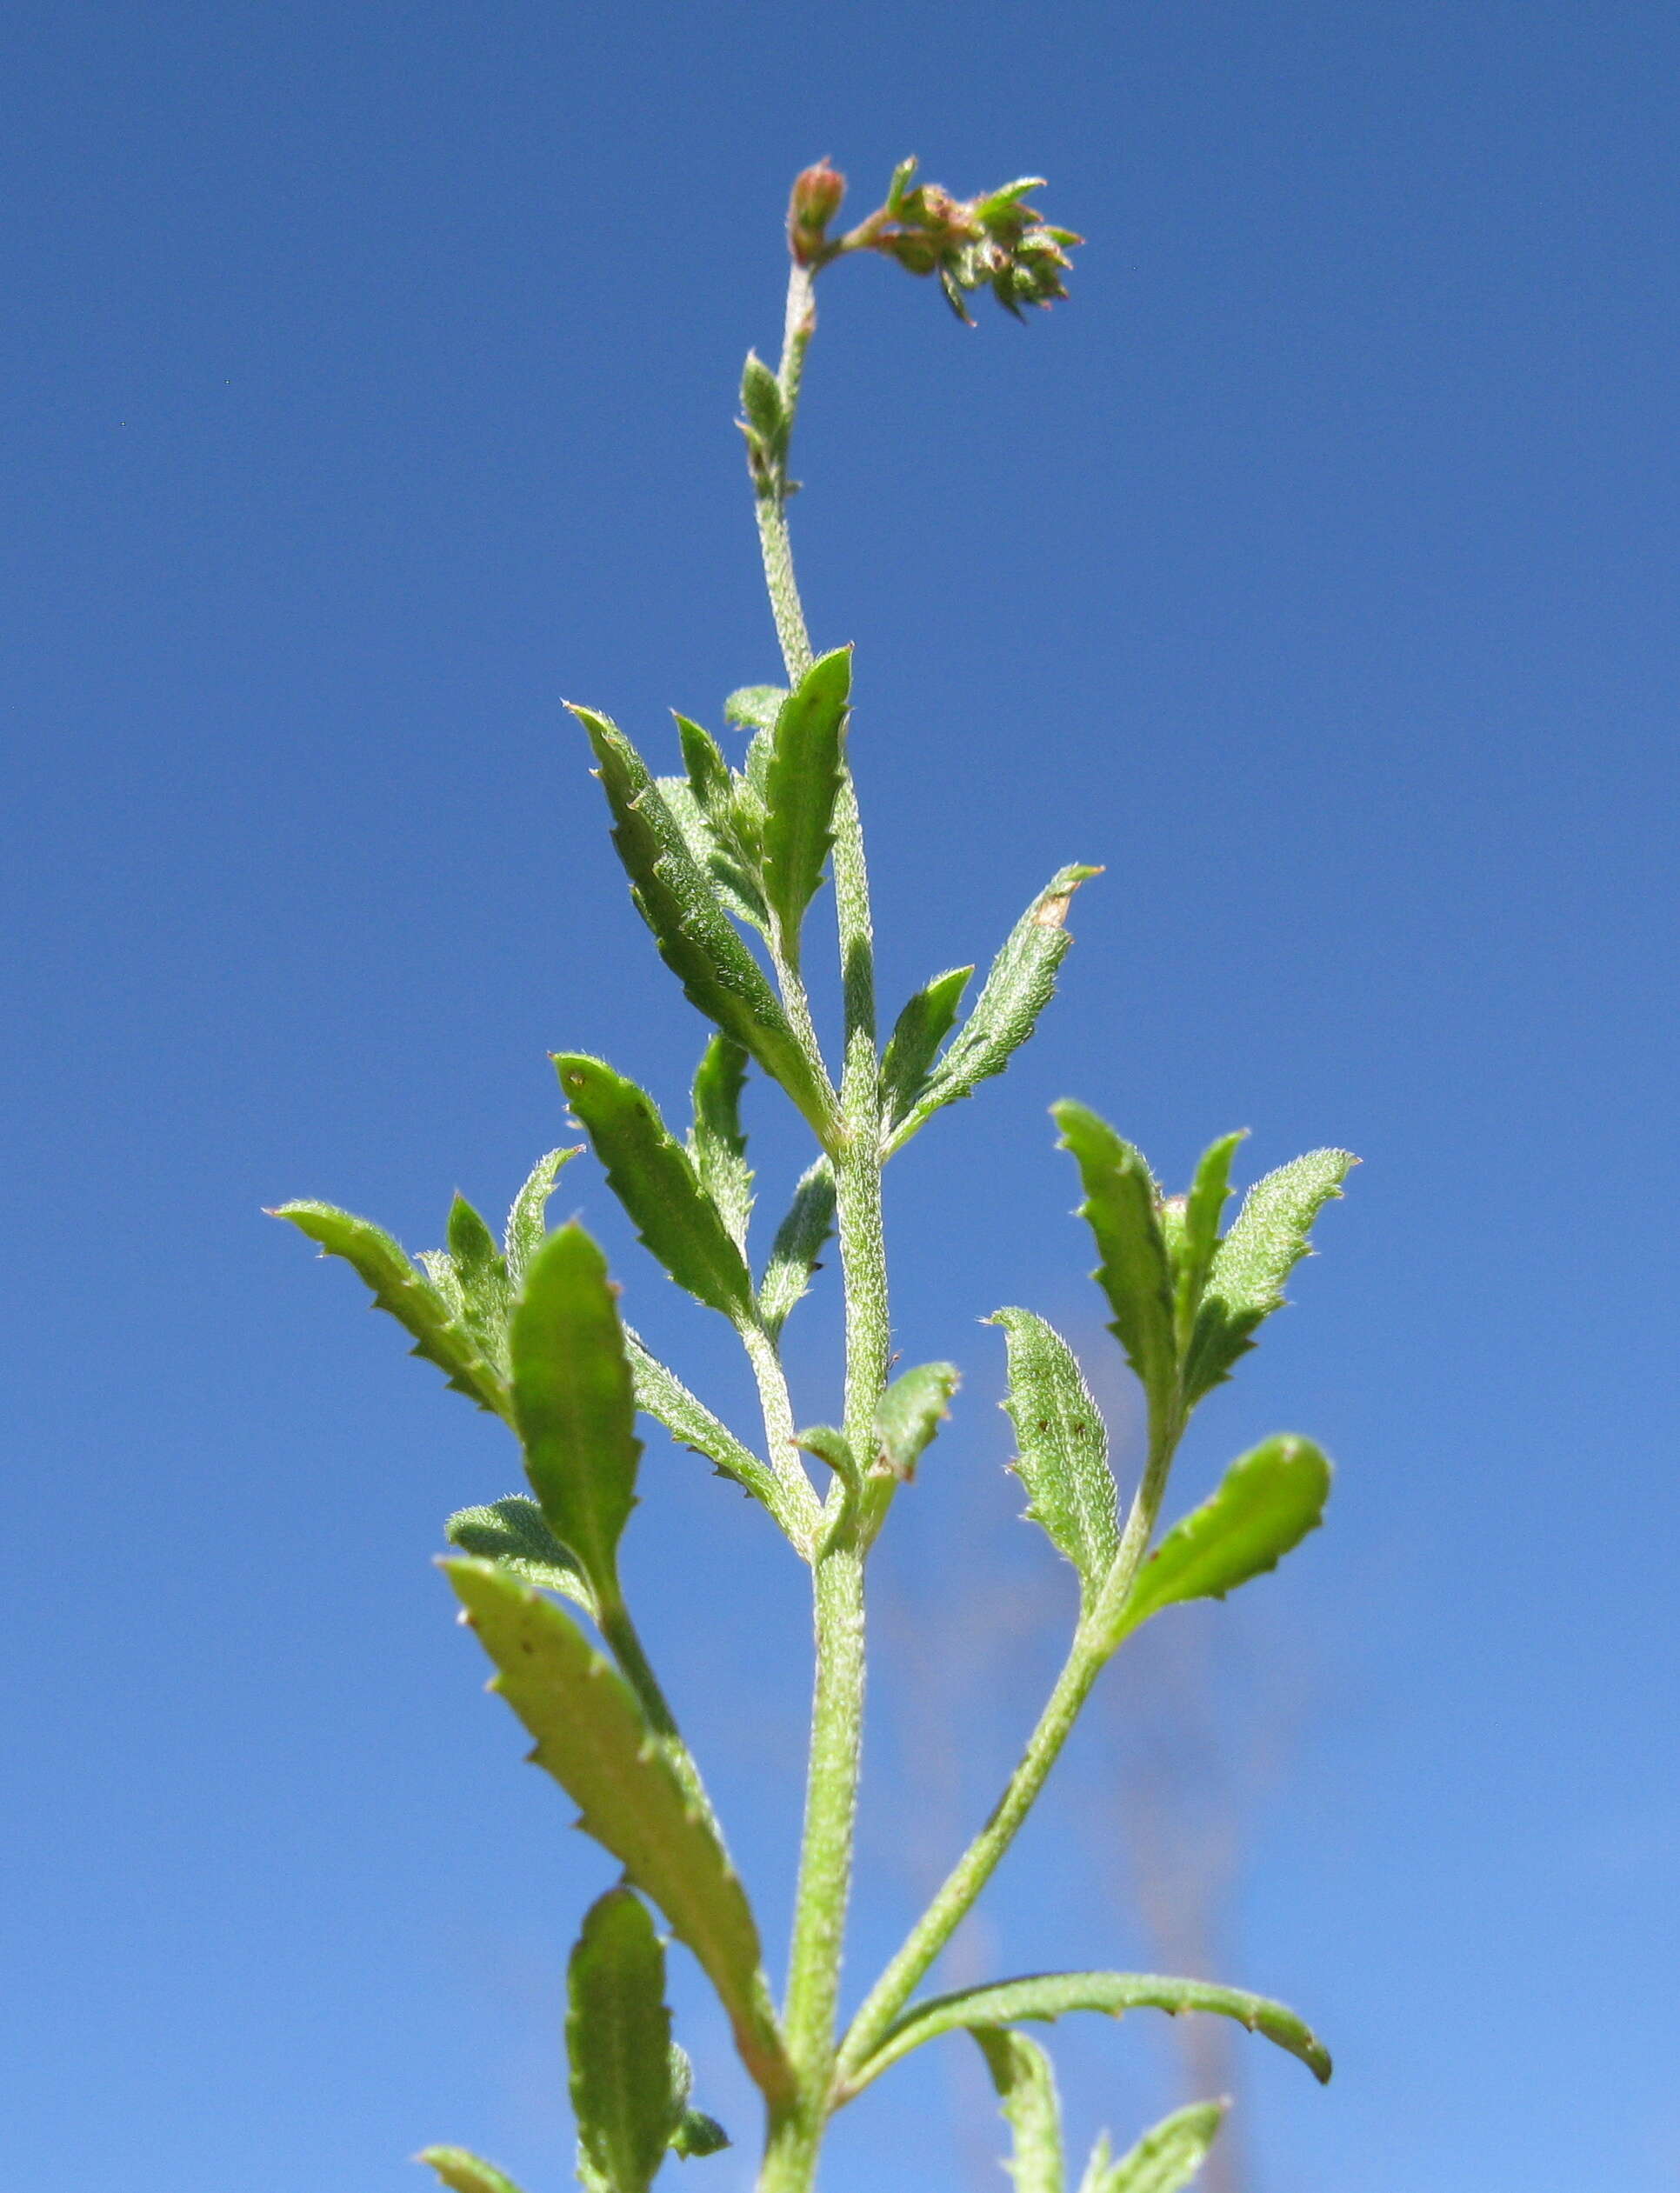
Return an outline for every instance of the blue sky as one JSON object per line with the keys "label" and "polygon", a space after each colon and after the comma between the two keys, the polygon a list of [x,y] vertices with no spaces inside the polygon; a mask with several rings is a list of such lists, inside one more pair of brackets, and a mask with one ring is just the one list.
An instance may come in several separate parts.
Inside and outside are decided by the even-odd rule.
{"label": "blue sky", "polygon": [[[700,1038],[627,903],[562,695],[607,708],[657,749],[673,705],[716,723],[730,687],[776,673],[731,419],[740,359],[780,324],[778,217],[790,177],[823,152],[872,203],[894,162],[965,190],[1047,171],[1046,206],[1089,237],[1072,302],[1024,328],[963,332],[933,292],[871,263],[826,280],[797,470],[805,597],[819,644],[857,643],[855,738],[877,881],[883,990],[989,952],[1031,893],[1070,859],[1106,863],[1081,898],[1058,1009],[1003,1083],[949,1115],[897,1162],[897,1336],[910,1360],[952,1356],[969,1383],[880,1562],[879,1664],[853,1985],[890,1950],[930,1864],[982,1816],[1051,1665],[1067,1586],[1016,1523],[998,1346],[975,1322],[1022,1302],[1057,1319],[1112,1400],[1123,1471],[1136,1457],[1046,1105],[1063,1093],[1107,1112],[1172,1178],[1216,1133],[1246,1124],[1254,1168],[1327,1141],[1364,1158],[1297,1306],[1202,1415],[1178,1497],[1277,1428],[1320,1436],[1341,1465],[1330,1527],[1202,1636],[1216,1673],[1215,1723],[1231,1758],[1259,1737],[1275,1756],[1242,1812],[1243,1888],[1218,1948],[1227,1976],[1282,1995],[1336,2045],[1337,2083],[1324,2093],[1257,2041],[1238,2059],[1257,2193],[1657,2192],[1680,2183],[1672,1938],[1677,1890],[1672,1300],[1678,24],[1670,8],[1478,5],[20,7],[11,12],[0,99],[6,523],[0,542],[8,748],[3,1112],[13,1522],[0,1782],[6,2152],[31,2193],[381,2192],[417,2183],[412,2149],[451,2138],[497,2155],[530,2189],[566,2183],[557,1976],[577,1915],[610,1870],[519,1764],[428,1561],[451,1508],[511,1488],[514,1457],[260,1207],[324,1195],[428,1245],[456,1187],[503,1206],[562,1115],[545,1053],[598,1049],[675,1109]],[[760,1516],[660,1437],[628,1556],[649,1631],[776,1941],[787,1896],[807,1679],[800,1576]],[[1114,1855],[1126,1847],[1107,1721],[1081,1736],[1053,1798],[1003,1876],[965,1969],[1135,1962],[1147,1953]],[[896,2189],[987,2182],[967,2065],[930,2059],[844,2123],[828,2183]],[[708,1321],[643,1260],[586,1160],[567,1174],[557,1211],[579,1210],[609,1243],[637,1323],[733,1411],[747,1396]],[[1057,2030],[1075,2142],[1174,2098],[1175,2063],[1144,2023]],[[695,2183],[750,2183],[750,2104],[691,1973],[677,1976],[703,2096],[744,2143]],[[810,1418],[832,1415],[830,1284],[797,1315],[792,1352]],[[768,1104],[754,1115],[768,1188],[804,1161]]]}

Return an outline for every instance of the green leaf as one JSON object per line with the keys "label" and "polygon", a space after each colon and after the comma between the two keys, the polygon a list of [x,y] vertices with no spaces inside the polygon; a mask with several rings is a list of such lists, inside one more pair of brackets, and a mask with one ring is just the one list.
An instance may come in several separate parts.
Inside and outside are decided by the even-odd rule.
{"label": "green leaf", "polygon": [[350,1263],[373,1293],[374,1306],[390,1314],[408,1330],[416,1343],[411,1352],[445,1370],[450,1385],[488,1411],[507,1417],[510,1406],[505,1383],[482,1343],[433,1283],[410,1260],[393,1237],[370,1222],[321,1202],[301,1199],[283,1204],[269,1214],[290,1222],[322,1247],[323,1254],[337,1256]]}
{"label": "green leaf", "polygon": [[526,1497],[511,1496],[487,1505],[466,1508],[450,1516],[443,1527],[446,1541],[466,1554],[494,1562],[518,1580],[570,1597],[593,1617],[598,1610],[589,1580],[573,1556],[552,1533],[537,1504]]}
{"label": "green leaf", "polygon": [[1115,1313],[1112,1329],[1150,1397],[1152,1413],[1170,1408],[1177,1389],[1177,1370],[1170,1274],[1166,1247],[1157,1213],[1157,1195],[1152,1175],[1140,1152],[1084,1106],[1066,1100],[1051,1107],[1066,1149],[1075,1156],[1086,1196],[1079,1211],[1092,1229],[1101,1260],[1095,1276]]}
{"label": "green leaf", "polygon": [[1186,1397],[1193,1402],[1228,1376],[1236,1361],[1254,1344],[1251,1336],[1263,1319],[1284,1303],[1283,1284],[1291,1270],[1309,1252],[1311,1226],[1326,1203],[1341,1196],[1343,1182],[1358,1160],[1344,1150],[1325,1149],[1314,1151],[1264,1176],[1249,1190],[1237,1220],[1216,1250],[1190,1345],[1185,1376]]}
{"label": "green leaf", "polygon": [[1192,2104],[1163,2119],[1117,2162],[1099,2166],[1096,2155],[1080,2193],[1179,2193],[1193,2180],[1217,2136],[1229,2105],[1222,2100]]}
{"label": "green leaf", "polygon": [[790,427],[776,373],[750,350],[745,363],[741,389],[741,403],[748,425],[762,444],[767,456],[778,462],[787,455]]}
{"label": "green leaf", "polygon": [[714,1200],[702,1185],[688,1155],[670,1134],[651,1096],[603,1061],[584,1055],[558,1054],[554,1062],[568,1103],[587,1132],[613,1191],[634,1223],[641,1239],[672,1277],[703,1303],[738,1322],[750,1315],[754,1299],[749,1269]]}
{"label": "green leaf", "polygon": [[670,2050],[670,2086],[674,2116],[669,2145],[682,2158],[702,2157],[719,2151],[731,2144],[725,2130],[713,2117],[690,2106],[693,2079],[692,2067],[685,2051],[674,2043]]}
{"label": "green leaf", "polygon": [[823,1461],[835,1474],[841,1486],[841,1496],[825,1509],[825,1520],[812,1558],[819,1557],[841,1533],[853,1533],[864,1495],[863,1477],[851,1446],[843,1431],[832,1426],[817,1426],[796,1433],[794,1443]]}
{"label": "green leaf", "polygon": [[511,1327],[514,1412],[530,1480],[546,1521],[586,1573],[603,1610],[619,1603],[617,1547],[633,1506],[640,1443],[634,1434],[635,1404],[623,1336],[604,1256],[575,1221],[552,1233],[532,1261]]}
{"label": "green leaf", "polygon": [[1181,1356],[1186,1351],[1218,1244],[1220,1226],[1230,1191],[1230,1170],[1237,1150],[1246,1136],[1246,1130],[1239,1130],[1214,1143],[1199,1160],[1190,1190],[1183,1202],[1182,1223],[1173,1256],[1176,1334]]}
{"label": "green leaf", "polygon": [[730,694],[724,703],[725,721],[745,729],[771,730],[783,704],[789,697],[787,689],[775,685],[763,684],[741,688]]}
{"label": "green leaf", "polygon": [[765,783],[766,816],[763,829],[763,886],[784,956],[790,966],[798,966],[800,930],[804,911],[821,884],[832,839],[832,816],[843,777],[845,730],[850,690],[851,651],[849,646],[820,657],[783,705],[777,718]]}
{"label": "green leaf", "polygon": [[960,1383],[960,1371],[951,1363],[937,1362],[912,1368],[893,1381],[883,1395],[876,1410],[874,1430],[877,1444],[873,1470],[903,1483],[912,1479],[919,1459],[950,1413],[949,1403]]}
{"label": "green leaf", "polygon": [[910,2009],[889,2030],[879,2047],[846,2083],[847,2099],[917,2047],[952,2030],[1054,2017],[1084,2010],[1119,2017],[1134,2009],[1154,2008],[1168,2012],[1202,2011],[1225,2016],[1264,2036],[1308,2065],[1322,2083],[1330,2080],[1331,2067],[1328,2051],[1298,2017],[1282,2004],[1244,1991],[1197,1980],[1129,1973],[1088,1971],[1030,1976],[932,1998]]}
{"label": "green leaf", "polygon": [[883,1059],[881,1081],[883,1127],[888,1134],[910,1111],[927,1084],[935,1057],[954,1024],[963,994],[974,971],[972,965],[940,973],[907,1001],[895,1024]]}
{"label": "green leaf", "polygon": [[508,1323],[512,1296],[506,1262],[494,1236],[478,1211],[457,1191],[451,1204],[447,1226],[448,1254],[461,1290],[463,1320],[477,1338],[486,1357],[505,1368]]}
{"label": "green leaf", "polygon": [[1015,1050],[1030,1037],[1040,1014],[1054,993],[1056,973],[1073,941],[1065,925],[1069,906],[1080,883],[1102,871],[1096,867],[1074,865],[1062,870],[1027,909],[996,957],[978,999],[919,1096],[887,1140],[888,1153],[901,1148],[937,1109],[970,1095],[979,1081],[1003,1071]]}
{"label": "green leaf", "polygon": [[690,791],[700,810],[716,825],[729,811],[731,802],[731,770],[719,744],[708,730],[677,712],[675,716]]}
{"label": "green leaf", "polygon": [[1017,2193],[1063,2193],[1064,2174],[1060,2105],[1052,2066],[1044,2049],[1027,2036],[1002,2028],[976,2027],[971,2032],[984,2058],[1012,2137],[1012,2158],[1007,2167]]}
{"label": "green leaf", "polygon": [[582,1151],[583,1144],[551,1150],[537,1161],[510,1209],[503,1237],[503,1255],[511,1287],[517,1294],[530,1259],[546,1235],[546,1210],[562,1168]]}
{"label": "green leaf", "polygon": [[782,1510],[780,1486],[772,1471],[712,1414],[662,1363],[653,1356],[634,1332],[626,1328],[625,1336],[637,1407],[663,1424],[677,1440],[710,1459],[720,1473],[735,1478],[787,1527]]}
{"label": "green leaf", "polygon": [[664,2003],[665,1958],[647,1909],[633,1890],[617,1887],[590,1906],[569,1963],[567,2034],[570,2094],[583,2154],[589,2166],[616,2193],[645,2193],[664,2158],[674,2119],[670,2011]]}
{"label": "green leaf", "polygon": [[1080,1578],[1082,1607],[1089,1610],[1118,1553],[1117,1488],[1108,1460],[1106,1427],[1071,1350],[1046,1322],[1023,1309],[1003,1309],[992,1320],[1005,1330],[1010,1381],[1006,1408],[1016,1428],[1019,1451],[1014,1466],[1030,1497],[1028,1512],[1074,1566]]}
{"label": "green leaf", "polygon": [[730,1038],[720,1035],[710,1038],[695,1074],[692,1092],[693,1120],[690,1136],[690,1156],[701,1188],[716,1206],[730,1236],[743,1256],[753,1197],[753,1173],[745,1158],[746,1140],[740,1119],[740,1102],[748,1065],[748,1052]]}
{"label": "green leaf", "polygon": [[1331,1484],[1331,1467],[1317,1446],[1303,1438],[1282,1435],[1268,1440],[1232,1463],[1213,1496],[1166,1533],[1140,1569],[1117,1623],[1116,1642],[1168,1603],[1200,1597],[1221,1597],[1251,1577],[1268,1571],[1322,1522]]}
{"label": "green leaf", "polygon": [[836,1206],[836,1187],[830,1160],[822,1156],[809,1168],[797,1184],[790,1206],[775,1236],[758,1293],[760,1316],[773,1338],[778,1337],[789,1315],[806,1292],[825,1243],[833,1231]]}
{"label": "green leaf", "polygon": [[430,2165],[451,2193],[521,2193],[515,2182],[492,2165],[463,2149],[434,2145],[422,2150],[415,2159]]}
{"label": "green leaf", "polygon": [[636,749],[609,719],[584,708],[573,710],[589,734],[615,822],[614,842],[631,883],[633,897],[666,961],[698,1010],[748,1050],[771,1078],[783,1087],[822,1138],[832,1132],[833,1098],[795,1036],[769,980],[729,921],[709,877],[695,861]]}
{"label": "green leaf", "polygon": [[773,2100],[790,2094],[792,2076],[763,1971],[757,1925],[723,1843],[697,1800],[686,1790],[627,1684],[591,1647],[565,1610],[487,1563],[461,1558],[442,1563],[465,1610],[466,1619],[499,1671],[492,1682],[537,1741],[533,1756],[579,1804],[583,1826],[623,1864],[631,1882],[652,1900],[705,1970],[730,2016],[738,2051],[762,2090]]}
{"label": "green leaf", "polygon": [[757,859],[743,853],[737,841],[734,804],[722,818],[715,818],[700,805],[686,777],[656,777],[655,787],[697,870],[704,877],[718,902],[732,917],[767,935],[769,917],[757,874]]}

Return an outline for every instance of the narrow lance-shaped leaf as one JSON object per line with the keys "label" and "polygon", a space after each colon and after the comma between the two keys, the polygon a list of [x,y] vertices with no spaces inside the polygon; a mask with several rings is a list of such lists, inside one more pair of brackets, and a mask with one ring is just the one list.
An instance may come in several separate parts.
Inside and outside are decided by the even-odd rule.
{"label": "narrow lance-shaped leaf", "polygon": [[412,1352],[444,1370],[450,1384],[488,1411],[506,1416],[510,1405],[504,1383],[480,1340],[456,1313],[437,1286],[414,1264],[392,1236],[369,1221],[321,1202],[301,1200],[282,1205],[269,1214],[287,1220],[320,1245],[323,1252],[346,1260],[372,1291],[375,1306],[394,1316],[415,1339]]}
{"label": "narrow lance-shaped leaf", "polygon": [[820,885],[832,841],[832,815],[843,779],[845,732],[851,677],[851,650],[846,647],[819,657],[778,711],[765,782],[766,816],[763,829],[763,884],[783,951],[790,966],[798,966],[800,928],[806,908]]}
{"label": "narrow lance-shaped leaf", "polygon": [[697,1008],[750,1051],[769,1076],[785,1090],[820,1136],[830,1131],[833,1100],[803,1050],[769,980],[727,918],[710,880],[694,860],[639,755],[614,723],[590,710],[573,710],[590,737],[615,823],[614,840],[638,907],[664,957]]}
{"label": "narrow lance-shaped leaf", "polygon": [[530,1267],[511,1330],[515,1417],[533,1489],[547,1522],[583,1568],[603,1610],[619,1603],[616,1550],[633,1506],[640,1443],[634,1432],[635,1404],[623,1337],[604,1256],[575,1221],[550,1235]]}
{"label": "narrow lance-shaped leaf", "polygon": [[781,707],[788,697],[787,689],[775,685],[763,684],[737,689],[728,697],[723,705],[726,722],[753,730],[772,729]]}
{"label": "narrow lance-shaped leaf", "polygon": [[451,1203],[447,1228],[448,1254],[461,1290],[463,1320],[477,1338],[485,1355],[505,1371],[508,1321],[512,1299],[508,1269],[502,1251],[483,1216],[458,1192]]}
{"label": "narrow lance-shaped leaf", "polygon": [[746,1141],[740,1117],[740,1101],[747,1072],[748,1055],[743,1047],[722,1035],[710,1038],[694,1076],[690,1146],[694,1169],[703,1190],[714,1203],[733,1242],[743,1255],[753,1200],[753,1173],[745,1158]]}
{"label": "narrow lance-shaped leaf", "polygon": [[661,777],[654,780],[656,791],[697,871],[703,877],[721,907],[737,920],[768,935],[769,917],[757,878],[756,858],[744,857],[737,843],[733,803],[724,817],[714,817],[703,807],[686,777]]}
{"label": "narrow lance-shaped leaf", "polygon": [[615,2193],[645,2193],[664,2157],[677,2110],[672,2079],[670,2016],[665,2003],[665,1956],[645,1906],[633,1890],[611,1889],[589,1909],[569,1963],[566,2031],[570,2096],[586,2165]]}
{"label": "narrow lance-shaped leaf", "polygon": [[1097,868],[1075,864],[1061,870],[1026,910],[997,955],[974,1008],[905,1117],[887,1139],[888,1152],[900,1149],[937,1109],[970,1095],[981,1080],[1003,1071],[1015,1050],[1030,1037],[1041,1012],[1054,993],[1056,974],[1072,942],[1065,923],[1072,897],[1082,883],[1101,871]]}
{"label": "narrow lance-shaped leaf", "polygon": [[819,1533],[814,1557],[817,1557],[843,1534],[850,1534],[856,1527],[864,1495],[863,1477],[850,1442],[841,1430],[830,1426],[817,1426],[797,1432],[795,1443],[821,1460],[834,1472],[839,1486],[839,1495],[825,1507],[825,1523]]}
{"label": "narrow lance-shaped leaf", "polygon": [[594,1591],[575,1556],[557,1539],[537,1503],[528,1498],[511,1495],[490,1504],[466,1508],[450,1516],[443,1527],[446,1542],[466,1554],[494,1562],[522,1582],[564,1595],[594,1617],[598,1611]]}
{"label": "narrow lance-shaped leaf", "polygon": [[670,1135],[651,1096],[603,1061],[584,1055],[558,1054],[554,1062],[568,1103],[587,1132],[613,1191],[637,1227],[641,1239],[674,1279],[705,1304],[737,1321],[750,1314],[753,1301],[750,1275],[715,1202],[702,1185],[689,1156]]}
{"label": "narrow lance-shaped leaf", "polygon": [[961,999],[974,970],[971,965],[943,971],[909,999],[899,1014],[882,1060],[881,1082],[883,1128],[888,1135],[908,1115],[927,1085],[936,1057],[955,1023]]}
{"label": "narrow lance-shaped leaf", "polygon": [[950,1413],[950,1403],[960,1383],[960,1371],[950,1363],[930,1363],[903,1372],[888,1386],[877,1406],[875,1417],[877,1450],[872,1467],[876,1472],[906,1483],[913,1477],[919,1459]]}
{"label": "narrow lance-shaped leaf", "polygon": [[1240,1130],[1213,1143],[1199,1161],[1190,1190],[1183,1203],[1182,1230],[1174,1258],[1175,1329],[1181,1356],[1186,1350],[1217,1249],[1223,1216],[1230,1192],[1230,1166],[1247,1130]]}
{"label": "narrow lance-shaped leaf", "polygon": [[1322,1521],[1333,1473],[1319,1448],[1303,1438],[1282,1436],[1266,1441],[1232,1463],[1212,1496],[1166,1532],[1141,1569],[1118,1615],[1114,1635],[1123,1637],[1167,1603],[1199,1597],[1220,1597],[1257,1575],[1269,1571]]}
{"label": "narrow lance-shaped leaf", "polygon": [[1261,1322],[1284,1303],[1283,1285],[1290,1273],[1309,1252],[1311,1227],[1324,1204],[1341,1195],[1343,1183],[1357,1160],[1345,1150],[1324,1149],[1310,1153],[1261,1179],[1249,1190],[1237,1220],[1212,1257],[1207,1284],[1190,1341],[1185,1374],[1186,1397],[1193,1402],[1227,1376],[1235,1363],[1254,1343],[1251,1336]]}
{"label": "narrow lance-shaped leaf", "polygon": [[1118,1552],[1117,1488],[1108,1461],[1106,1427],[1070,1349],[1045,1321],[1022,1309],[1003,1309],[992,1320],[1006,1331],[1010,1389],[1005,1406],[1016,1428],[1018,1452],[1015,1467],[1031,1499],[1028,1512],[1072,1563],[1079,1576],[1082,1606],[1090,1609]]}
{"label": "narrow lance-shaped leaf", "polygon": [[550,1151],[538,1160],[510,1209],[503,1240],[503,1253],[511,1287],[517,1294],[530,1259],[546,1235],[546,1211],[562,1168],[582,1152],[583,1144]]}
{"label": "narrow lance-shaped leaf", "polygon": [[689,788],[699,808],[715,825],[727,815],[731,794],[731,771],[717,740],[703,726],[679,713],[675,716]]}
{"label": "narrow lance-shaped leaf", "polygon": [[1285,2006],[1245,1991],[1202,1981],[1141,1974],[1092,1971],[1034,1975],[943,1996],[911,2007],[889,2029],[879,2047],[846,2083],[848,2098],[917,2046],[953,2030],[1054,2018],[1082,2010],[1119,2017],[1136,2009],[1155,2008],[1172,2015],[1196,2010],[1224,2016],[1267,2037],[1308,2065],[1322,2083],[1329,2081],[1331,2067],[1329,2054],[1306,2025]]}
{"label": "narrow lance-shaped leaf", "polygon": [[790,2092],[791,2075],[761,1964],[758,1935],[743,1892],[714,1827],[683,1783],[627,1684],[592,1648],[565,1610],[489,1563],[459,1557],[443,1563],[478,1640],[498,1670],[491,1687],[504,1696],[537,1742],[533,1756],[580,1806],[581,1825],[615,1856],[698,1959],[730,2015],[738,2051],[762,2090],[774,2100]]}
{"label": "narrow lance-shaped leaf", "polygon": [[1079,1211],[1090,1227],[1101,1258],[1096,1276],[1115,1314],[1112,1329],[1150,1397],[1152,1416],[1170,1411],[1177,1391],[1177,1370],[1170,1275],[1165,1243],[1157,1213],[1157,1193],[1153,1177],[1142,1155],[1097,1115],[1077,1103],[1064,1101],[1051,1107],[1065,1147],[1074,1156],[1086,1195]]}
{"label": "narrow lance-shaped leaf", "polygon": [[1189,2105],[1157,2123],[1122,2159],[1110,2163],[1095,2156],[1079,2193],[1180,2193],[1196,2176],[1219,2133],[1228,2104],[1217,2100]]}
{"label": "narrow lance-shaped leaf", "polygon": [[789,1315],[807,1290],[823,1248],[833,1230],[836,1208],[836,1187],[830,1162],[824,1156],[817,1160],[800,1179],[790,1204],[773,1241],[758,1294],[760,1316],[772,1337],[778,1337]]}
{"label": "narrow lance-shaped leaf", "polygon": [[1017,2193],[1064,2193],[1064,2169],[1060,2107],[1052,2065],[1043,2048],[1026,2036],[1002,2028],[977,2027],[971,2030],[984,2058],[1004,2116],[1012,2134],[1012,2156],[1007,2167]]}
{"label": "narrow lance-shaped leaf", "polygon": [[430,2166],[450,2193],[521,2193],[514,2181],[490,2163],[463,2149],[434,2145],[420,2151],[416,2159]]}
{"label": "narrow lance-shaped leaf", "polygon": [[662,1423],[675,1438],[711,1461],[720,1473],[733,1477],[787,1526],[781,1510],[779,1483],[765,1463],[750,1450],[667,1367],[652,1356],[635,1333],[627,1329],[625,1336],[637,1408]]}

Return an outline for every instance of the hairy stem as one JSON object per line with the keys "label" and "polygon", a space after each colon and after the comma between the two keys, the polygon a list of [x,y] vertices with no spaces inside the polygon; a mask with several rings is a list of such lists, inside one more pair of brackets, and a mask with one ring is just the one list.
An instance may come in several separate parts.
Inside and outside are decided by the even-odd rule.
{"label": "hairy stem", "polygon": [[795,1439],[796,1426],[787,1379],[776,1343],[760,1323],[744,1320],[738,1328],[757,1386],[770,1465],[785,1492],[799,1535],[796,1542],[810,1558],[820,1525],[822,1513],[817,1496],[805,1469]]}

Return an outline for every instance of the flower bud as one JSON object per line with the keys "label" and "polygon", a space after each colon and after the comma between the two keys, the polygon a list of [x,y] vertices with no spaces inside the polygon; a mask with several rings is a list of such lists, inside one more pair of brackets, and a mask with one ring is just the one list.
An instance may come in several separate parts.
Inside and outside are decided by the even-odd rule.
{"label": "flower bud", "polygon": [[838,210],[845,193],[845,178],[824,159],[800,173],[794,184],[790,203],[788,222],[790,243],[793,256],[802,264],[809,264],[822,249],[826,226]]}

